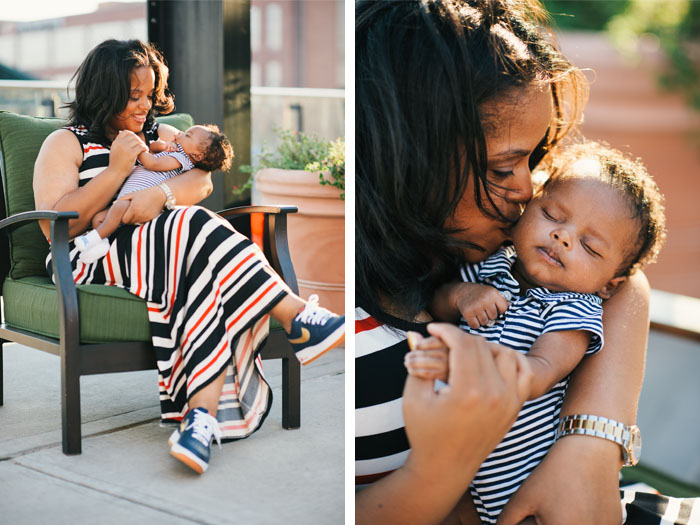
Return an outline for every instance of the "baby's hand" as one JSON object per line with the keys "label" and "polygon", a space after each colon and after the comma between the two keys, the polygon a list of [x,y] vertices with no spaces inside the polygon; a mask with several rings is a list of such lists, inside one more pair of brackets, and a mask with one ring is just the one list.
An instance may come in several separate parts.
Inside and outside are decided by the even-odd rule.
{"label": "baby's hand", "polygon": [[458,308],[462,316],[471,329],[477,329],[481,326],[489,325],[490,321],[494,321],[508,309],[510,303],[497,289],[491,286],[472,283],[463,283],[460,287],[457,303]]}
{"label": "baby's hand", "polygon": [[410,375],[430,380],[438,379],[447,383],[449,373],[448,358],[448,348],[441,340],[435,337],[431,337],[425,338],[417,332],[408,332],[407,335],[408,344],[411,351],[405,355],[404,363]]}
{"label": "baby's hand", "polygon": [[158,153],[166,151],[169,152],[173,152],[177,151],[177,145],[173,142],[168,142],[158,139],[159,140],[152,141],[149,146],[152,153]]}

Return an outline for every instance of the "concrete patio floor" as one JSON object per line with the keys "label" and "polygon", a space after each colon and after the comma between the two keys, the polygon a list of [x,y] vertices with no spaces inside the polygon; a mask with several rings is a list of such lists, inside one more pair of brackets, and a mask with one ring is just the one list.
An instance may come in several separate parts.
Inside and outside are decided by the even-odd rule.
{"label": "concrete patio floor", "polygon": [[5,401],[0,410],[0,524],[121,524],[125,523],[174,524],[186,523],[323,524],[344,523],[344,349],[335,349],[302,370],[302,428],[286,431],[281,424],[280,360],[263,362],[275,396],[270,414],[260,430],[246,439],[213,447],[209,470],[201,477],[171,457],[166,441],[173,428],[160,426],[155,371],[89,376],[81,378],[83,454],[67,457],[61,450],[59,358],[15,344],[4,344]]}

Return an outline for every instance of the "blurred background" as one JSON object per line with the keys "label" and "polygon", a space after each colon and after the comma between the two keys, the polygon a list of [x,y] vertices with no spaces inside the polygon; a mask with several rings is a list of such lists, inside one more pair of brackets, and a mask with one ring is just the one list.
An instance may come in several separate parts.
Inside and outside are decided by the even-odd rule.
{"label": "blurred background", "polygon": [[545,0],[562,48],[575,65],[584,69],[590,82],[590,98],[585,110],[582,132],[587,138],[601,140],[633,156],[641,158],[665,195],[668,237],[657,263],[645,269],[653,290],[651,308],[652,329],[650,334],[645,377],[639,408],[638,423],[642,431],[644,445],[640,467],[623,470],[623,475],[632,480],[643,479],[670,496],[700,496],[700,384],[696,379],[700,366],[700,187],[700,2],[687,0],[617,0],[601,1]]}
{"label": "blurred background", "polygon": [[[331,141],[344,135],[344,66],[345,44],[344,3],[339,0],[173,0],[169,1],[121,0],[106,2],[88,0],[57,2],[53,0],[30,0],[19,2],[3,2],[0,12],[0,109],[36,116],[66,116],[61,107],[71,96],[69,81],[79,64],[94,46],[107,38],[152,40],[163,51],[171,70],[170,87],[176,95],[176,111],[191,113],[197,123],[214,122],[224,129],[237,150],[234,165],[209,207],[219,209],[249,200],[249,194],[235,195],[230,191],[249,177],[237,170],[240,165],[249,164],[265,143],[273,145],[278,141],[273,129],[281,128],[314,133]],[[220,98],[212,105],[207,97]]]}

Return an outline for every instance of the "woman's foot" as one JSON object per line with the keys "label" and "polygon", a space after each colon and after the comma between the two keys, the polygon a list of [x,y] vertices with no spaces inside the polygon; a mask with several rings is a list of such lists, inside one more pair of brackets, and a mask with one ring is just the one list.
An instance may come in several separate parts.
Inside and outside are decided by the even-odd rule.
{"label": "woman's foot", "polygon": [[201,475],[207,470],[209,461],[212,441],[215,437],[220,448],[221,432],[218,421],[204,408],[199,407],[190,410],[182,421],[178,430],[174,431],[169,440],[171,447],[171,454],[176,458]]}
{"label": "woman's foot", "polygon": [[287,336],[296,356],[303,366],[311,362],[344,341],[345,333],[345,321],[344,316],[339,316],[318,305],[318,296],[314,294],[310,296],[305,306],[292,321],[290,331]]}

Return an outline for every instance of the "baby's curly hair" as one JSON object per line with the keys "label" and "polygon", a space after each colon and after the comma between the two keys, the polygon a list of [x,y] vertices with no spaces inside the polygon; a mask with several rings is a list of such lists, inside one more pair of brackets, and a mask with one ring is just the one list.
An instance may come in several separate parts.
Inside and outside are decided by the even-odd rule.
{"label": "baby's curly hair", "polygon": [[229,171],[234,156],[234,151],[227,137],[222,133],[216,125],[211,124],[201,126],[209,131],[209,143],[207,146],[202,159],[194,164],[196,168],[211,172],[216,171]]}
{"label": "baby's curly hair", "polygon": [[618,271],[617,276],[627,276],[655,261],[666,239],[666,229],[664,209],[664,198],[656,184],[640,160],[631,158],[604,143],[592,141],[572,145],[554,153],[549,160],[547,168],[551,175],[544,188],[551,183],[571,177],[576,177],[576,170],[596,173],[600,180],[620,192],[640,226],[637,243],[631,247]]}

